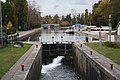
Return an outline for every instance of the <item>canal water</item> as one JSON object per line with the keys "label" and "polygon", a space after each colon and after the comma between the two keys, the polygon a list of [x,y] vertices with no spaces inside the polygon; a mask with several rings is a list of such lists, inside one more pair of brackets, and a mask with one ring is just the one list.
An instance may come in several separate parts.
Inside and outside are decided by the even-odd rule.
{"label": "canal water", "polygon": [[52,62],[53,63],[51,63],[47,65],[42,65],[41,77],[40,80],[81,80],[83,79],[79,76],[78,75],[74,68],[74,67],[69,65],[69,66],[62,63],[62,58],[63,60],[64,56],[59,56],[55,58],[54,58]]}
{"label": "canal water", "polygon": [[[41,78],[38,80],[82,80],[82,78],[78,74],[75,69],[74,66],[75,65],[67,64],[67,65],[62,63],[62,61],[64,57],[65,56],[59,56],[55,58],[54,58],[52,62],[53,63],[45,64],[45,66],[43,62],[41,73]],[[44,31],[42,31],[40,35],[39,40],[41,42],[66,42],[66,41],[70,42],[70,41],[72,42],[83,41],[81,42],[85,41],[85,35],[83,34],[73,33],[75,34],[68,34],[63,31],[56,31],[58,30],[54,31],[50,31],[46,30]]]}

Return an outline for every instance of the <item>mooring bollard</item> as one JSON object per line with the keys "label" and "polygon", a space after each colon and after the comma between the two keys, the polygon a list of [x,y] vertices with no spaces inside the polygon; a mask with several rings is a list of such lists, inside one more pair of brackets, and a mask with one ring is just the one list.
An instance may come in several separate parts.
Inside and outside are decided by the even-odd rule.
{"label": "mooring bollard", "polygon": [[92,55],[92,51],[90,51],[90,55]]}
{"label": "mooring bollard", "polygon": [[80,46],[82,47],[82,43]]}
{"label": "mooring bollard", "polygon": [[38,45],[36,45],[36,48],[38,48]]}
{"label": "mooring bollard", "polygon": [[43,42],[40,43],[43,44]]}
{"label": "mooring bollard", "polygon": [[110,64],[110,69],[113,70],[113,64]]}
{"label": "mooring bollard", "polygon": [[21,71],[24,71],[24,64],[21,64]]}

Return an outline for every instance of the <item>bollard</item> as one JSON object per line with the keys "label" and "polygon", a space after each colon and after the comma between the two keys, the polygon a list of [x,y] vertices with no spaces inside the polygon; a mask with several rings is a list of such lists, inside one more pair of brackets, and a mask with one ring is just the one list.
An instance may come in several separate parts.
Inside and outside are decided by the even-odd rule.
{"label": "bollard", "polygon": [[82,43],[81,46],[82,48]]}
{"label": "bollard", "polygon": [[21,64],[21,71],[24,71],[24,64]]}
{"label": "bollard", "polygon": [[113,64],[110,64],[110,69],[113,70]]}
{"label": "bollard", "polygon": [[56,42],[56,44],[59,44],[59,42]]}
{"label": "bollard", "polygon": [[38,45],[36,45],[36,48],[38,48]]}
{"label": "bollard", "polygon": [[90,51],[90,55],[92,55],[92,51]]}
{"label": "bollard", "polygon": [[40,43],[43,44],[43,42]]}

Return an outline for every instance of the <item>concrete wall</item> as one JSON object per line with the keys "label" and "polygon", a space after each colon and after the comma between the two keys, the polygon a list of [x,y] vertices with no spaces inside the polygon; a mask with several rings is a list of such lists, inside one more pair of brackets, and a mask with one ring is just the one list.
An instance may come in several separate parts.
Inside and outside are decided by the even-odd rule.
{"label": "concrete wall", "polygon": [[111,68],[107,66],[109,66],[109,61],[108,63],[106,59],[106,62],[103,58],[102,60],[101,57],[97,55],[97,57],[95,53],[94,54],[92,50],[92,53],[91,50],[84,47],[78,43],[76,44],[74,44],[73,47],[72,52],[73,50],[74,63],[76,68],[80,75],[81,74],[85,80],[119,80],[120,78],[119,70],[116,70],[114,67],[113,70],[109,69]]}
{"label": "concrete wall", "polygon": [[32,64],[26,77],[25,80],[39,80],[41,74],[40,71],[41,73],[42,63],[42,45],[41,48],[39,50],[37,55],[35,56],[34,61],[34,62],[30,64]]}
{"label": "concrete wall", "polygon": [[33,35],[41,31],[41,28],[37,28],[39,29],[36,29],[29,31],[24,32],[20,34],[17,38],[19,41],[22,40],[23,40],[31,36],[32,35]]}
{"label": "concrete wall", "polygon": [[[40,74],[41,74],[40,71],[41,73],[42,63],[42,46],[39,44],[36,44],[32,45],[32,47],[17,61],[13,66],[6,74],[2,79],[3,80],[39,80]],[[24,64],[24,71],[21,70],[21,64]],[[35,46],[38,45],[38,47]]]}

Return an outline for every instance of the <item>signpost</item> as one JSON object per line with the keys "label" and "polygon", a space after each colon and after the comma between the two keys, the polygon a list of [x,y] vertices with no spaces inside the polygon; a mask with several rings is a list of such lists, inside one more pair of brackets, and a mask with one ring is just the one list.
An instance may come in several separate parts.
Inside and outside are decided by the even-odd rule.
{"label": "signpost", "polygon": [[9,29],[13,26],[10,20],[7,25],[7,29]]}
{"label": "signpost", "polygon": [[111,43],[111,32],[112,28],[111,19],[111,15],[109,15],[109,40]]}

